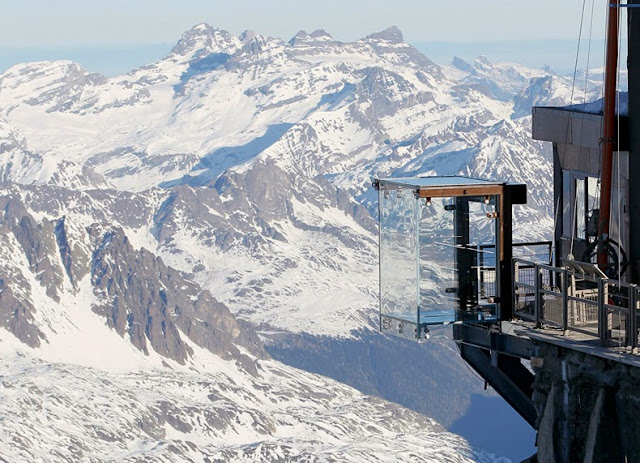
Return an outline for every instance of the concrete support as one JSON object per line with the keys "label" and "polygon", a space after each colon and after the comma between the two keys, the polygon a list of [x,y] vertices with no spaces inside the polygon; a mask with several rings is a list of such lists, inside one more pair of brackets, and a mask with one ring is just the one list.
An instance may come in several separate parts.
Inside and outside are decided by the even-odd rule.
{"label": "concrete support", "polygon": [[640,367],[629,365],[539,341],[533,341],[539,355],[532,363],[535,373],[533,400],[539,415],[537,444],[538,448],[537,462],[542,463],[617,463],[640,462]]}
{"label": "concrete support", "polygon": [[557,460],[555,456],[556,453],[555,448],[556,441],[553,437],[555,433],[554,428],[556,420],[555,411],[556,386],[552,384],[544,410],[541,416],[538,432],[537,446],[538,448],[538,461],[550,463],[556,463]]}

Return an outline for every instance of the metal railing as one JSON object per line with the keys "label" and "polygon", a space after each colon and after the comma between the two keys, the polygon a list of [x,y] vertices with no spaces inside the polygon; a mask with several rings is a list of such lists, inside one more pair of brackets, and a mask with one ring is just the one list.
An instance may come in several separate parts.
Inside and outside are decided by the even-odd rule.
{"label": "metal railing", "polygon": [[514,258],[512,263],[513,281],[513,301],[514,313],[517,318],[533,322],[538,327],[557,327],[565,333],[571,331],[591,337],[599,339],[602,345],[635,348],[639,346],[640,308],[640,287],[633,284],[582,274],[569,269],[555,267],[520,258]]}
{"label": "metal railing", "polygon": [[[484,300],[495,297],[497,293],[496,268],[496,254],[490,250],[495,250],[495,244],[479,244],[477,253],[478,257],[478,300]],[[538,263],[551,263],[552,255],[552,241],[539,241],[537,242],[518,242],[512,244],[513,257],[530,259]]]}

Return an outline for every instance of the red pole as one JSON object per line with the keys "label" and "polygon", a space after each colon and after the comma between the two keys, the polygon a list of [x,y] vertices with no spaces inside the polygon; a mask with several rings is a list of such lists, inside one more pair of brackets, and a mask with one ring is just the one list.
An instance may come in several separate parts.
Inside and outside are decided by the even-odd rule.
{"label": "red pole", "polygon": [[619,0],[607,0],[609,5],[605,78],[603,118],[602,157],[601,168],[601,188],[599,217],[600,221],[598,241],[598,265],[602,271],[605,271],[608,263],[608,256],[606,252],[605,245],[609,232],[613,167],[613,153],[616,142],[615,135],[615,118],[618,48],[619,6]]}

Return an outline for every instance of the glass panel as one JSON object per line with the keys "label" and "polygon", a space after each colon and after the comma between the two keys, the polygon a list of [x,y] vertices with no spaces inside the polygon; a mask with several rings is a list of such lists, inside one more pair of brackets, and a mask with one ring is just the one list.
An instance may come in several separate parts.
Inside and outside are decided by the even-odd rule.
{"label": "glass panel", "polygon": [[429,203],[423,200],[420,204],[419,242],[420,248],[420,323],[432,324],[453,322],[459,320],[478,320],[493,319],[497,316],[496,304],[488,301],[497,295],[496,242],[496,209],[497,197],[485,197],[435,198]]}
{"label": "glass panel", "polygon": [[611,216],[610,225],[610,237],[619,243],[626,252],[629,252],[628,243],[629,223],[630,217],[628,205],[629,177],[628,179],[628,152],[615,152],[614,167],[612,191]]}
{"label": "glass panel", "polygon": [[380,213],[380,309],[382,315],[387,315],[403,320],[410,320],[417,324],[418,293],[417,256],[417,213],[418,201],[411,190],[405,190],[398,188],[397,190],[381,189],[379,193]]}
{"label": "glass panel", "polygon": [[596,177],[587,177],[587,218],[586,233],[587,237],[597,237],[598,233],[598,225],[599,215],[594,211],[599,210],[599,204],[600,190],[599,179]]}
{"label": "glass panel", "polygon": [[424,200],[420,202],[420,322],[437,324],[456,321],[456,312],[458,305],[458,278],[455,259],[456,240],[454,226],[454,218],[455,198],[433,198],[430,204]]}
{"label": "glass panel", "polygon": [[586,224],[585,223],[586,212],[585,197],[585,179],[576,179],[576,196],[575,200],[576,204],[575,218],[576,224],[576,237],[579,239],[586,239],[585,228]]}
{"label": "glass panel", "polygon": [[627,210],[627,188],[625,179],[621,179],[622,186],[618,187],[617,183],[614,183],[612,190],[612,199],[609,236],[611,240],[616,243],[611,243],[615,253],[618,257],[618,265],[614,268],[613,277],[618,280],[623,280],[624,276],[628,274],[628,257],[627,253],[629,250],[628,246],[629,214],[624,212]]}
{"label": "glass panel", "polygon": [[588,205],[588,212],[595,209],[599,209],[599,203],[600,191],[599,178],[595,177],[587,177],[587,183]]}

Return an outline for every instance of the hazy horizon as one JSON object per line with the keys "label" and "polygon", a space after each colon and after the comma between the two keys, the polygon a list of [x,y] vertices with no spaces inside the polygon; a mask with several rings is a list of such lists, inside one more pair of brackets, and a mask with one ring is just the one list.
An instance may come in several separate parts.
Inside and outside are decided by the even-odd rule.
{"label": "hazy horizon", "polygon": [[[254,0],[191,0],[177,5],[170,0],[152,0],[96,2],[81,0],[23,0],[19,1],[0,0],[3,13],[0,17],[0,43],[3,47],[90,46],[167,43],[176,40],[182,32],[196,24],[204,22],[237,34],[248,28],[273,37],[292,37],[299,30],[325,29],[340,41],[351,41],[392,25],[399,26],[408,42],[463,42],[517,40],[568,39],[577,38],[584,5],[581,0],[539,0],[533,5],[529,2],[507,2],[496,0],[460,0],[450,3],[415,0],[398,0],[391,2],[376,0],[326,0],[322,2],[301,2],[294,0],[273,0],[269,2]],[[593,38],[604,38],[606,4],[593,5]],[[584,12],[585,34],[590,29],[591,5],[587,5]]]}
{"label": "hazy horizon", "polygon": [[[495,61],[512,61],[538,68],[547,65],[557,73],[564,74],[573,70],[579,31],[582,24],[582,40],[592,37],[594,44],[590,67],[601,67],[602,53],[595,44],[602,44],[605,31],[606,5],[573,0],[539,0],[534,7],[528,2],[506,2],[495,0],[461,0],[452,3],[399,0],[392,2],[373,0],[302,2],[291,0],[274,0],[267,2],[252,0],[191,0],[178,6],[170,0],[87,2],[83,0],[24,0],[20,2],[0,0],[3,13],[0,17],[0,73],[15,64],[35,60],[68,59],[79,63],[89,70],[112,76],[155,61],[167,54],[185,31],[203,22],[237,35],[248,28],[262,34],[287,40],[301,30],[324,29],[339,41],[353,41],[393,25],[401,29],[405,39],[439,64],[449,64],[454,55],[469,61],[482,54]],[[585,58],[577,67],[585,67]],[[625,24],[625,10],[620,23]]]}
{"label": "hazy horizon", "polygon": [[[430,59],[442,65],[450,64],[454,56],[471,62],[479,56],[485,56],[494,62],[513,62],[534,68],[548,67],[555,72],[562,75],[571,73],[574,68],[577,42],[572,40],[561,40],[548,39],[535,41],[525,40],[478,41],[468,42],[416,42],[412,44]],[[174,43],[101,45],[42,47],[10,47],[0,48],[0,74],[14,65],[26,62],[53,60],[70,60],[78,63],[91,72],[96,72],[110,77],[128,72],[136,68],[157,61],[170,52],[179,38]],[[593,40],[592,45],[590,68],[597,68],[604,64],[600,62],[604,40]],[[581,53],[582,59],[579,68],[583,68],[586,62],[584,58],[586,46],[583,42]]]}

